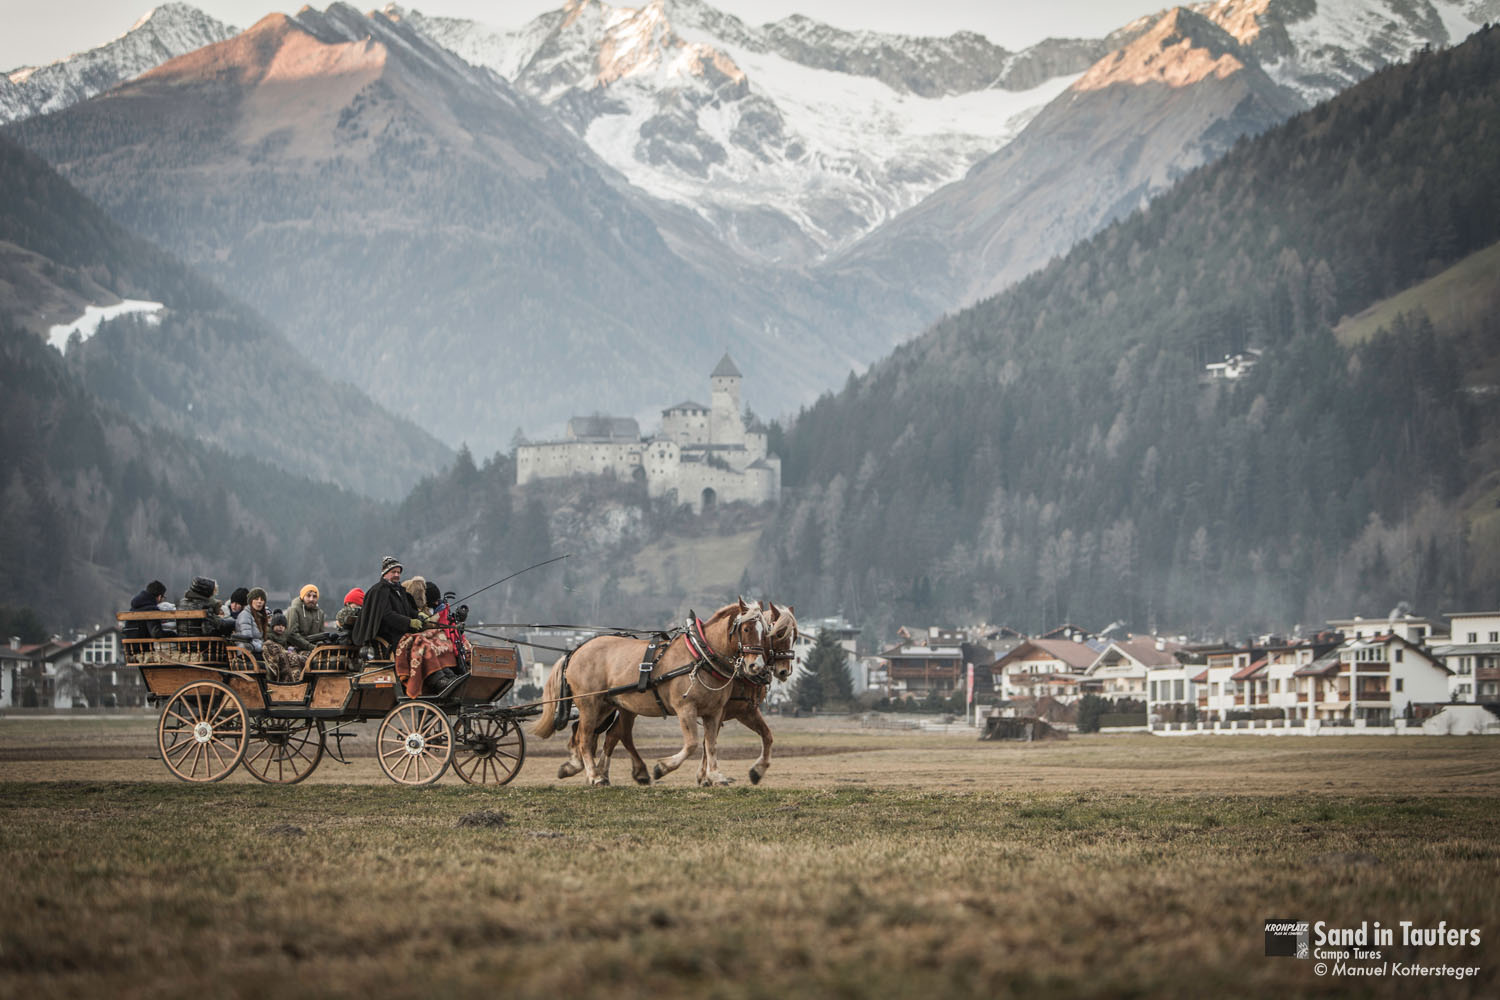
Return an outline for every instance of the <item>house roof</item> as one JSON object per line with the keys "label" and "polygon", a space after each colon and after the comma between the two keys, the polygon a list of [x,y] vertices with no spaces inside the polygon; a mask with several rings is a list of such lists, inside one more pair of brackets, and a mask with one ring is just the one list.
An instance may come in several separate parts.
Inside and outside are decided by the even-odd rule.
{"label": "house roof", "polygon": [[1265,670],[1267,663],[1267,657],[1262,657],[1233,674],[1230,679],[1236,681],[1250,679]]}
{"label": "house roof", "polygon": [[1062,639],[1031,639],[1021,643],[1002,657],[1000,663],[1025,659],[1028,651],[1037,651],[1050,658],[1059,660],[1076,670],[1082,671],[1092,664],[1096,658],[1096,652],[1084,644]]}
{"label": "house roof", "polygon": [[[1148,636],[1136,636],[1125,640],[1118,640],[1110,644],[1112,648],[1118,648],[1132,659],[1146,667],[1157,667],[1176,666],[1179,662],[1174,653],[1186,647],[1169,640],[1161,640]],[[1162,643],[1162,648],[1157,648],[1158,641]]]}
{"label": "house roof", "polygon": [[727,351],[711,374],[712,378],[723,377],[743,377],[742,374],[735,365]]}
{"label": "house roof", "polygon": [[1431,647],[1431,654],[1437,657],[1447,657],[1457,655],[1472,655],[1476,654],[1485,655],[1500,654],[1500,644],[1446,644],[1438,646]]}
{"label": "house roof", "polygon": [[680,410],[686,410],[709,411],[709,407],[695,401],[686,400],[661,411],[665,414]]}
{"label": "house roof", "polygon": [[1339,665],[1338,651],[1336,649],[1315,660],[1312,664],[1294,671],[1294,676],[1313,676],[1324,675],[1337,670]]}
{"label": "house roof", "polygon": [[1205,669],[1191,679],[1196,683],[1206,683],[1210,672],[1206,669]]}

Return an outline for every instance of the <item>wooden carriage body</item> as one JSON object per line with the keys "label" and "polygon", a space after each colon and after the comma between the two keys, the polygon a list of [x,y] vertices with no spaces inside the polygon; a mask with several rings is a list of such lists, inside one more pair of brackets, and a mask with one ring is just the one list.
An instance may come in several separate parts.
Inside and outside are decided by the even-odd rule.
{"label": "wooden carriage body", "polygon": [[[169,622],[180,633],[122,639],[126,662],[137,667],[152,698],[165,704],[158,734],[165,763],[183,780],[222,780],[250,750],[249,769],[260,779],[284,784],[302,780],[315,768],[333,737],[333,754],[341,763],[345,725],[381,719],[377,750],[382,768],[397,782],[427,785],[442,775],[451,759],[466,782],[503,784],[515,776],[525,753],[518,712],[495,705],[512,689],[520,660],[515,646],[472,646],[469,671],[440,694],[409,698],[390,658],[365,660],[354,646],[322,645],[309,652],[302,679],[288,683],[272,679],[257,656],[230,638],[189,634],[205,629],[211,615],[207,611],[120,612],[120,622],[160,626]],[[276,778],[263,773],[274,764]]]}

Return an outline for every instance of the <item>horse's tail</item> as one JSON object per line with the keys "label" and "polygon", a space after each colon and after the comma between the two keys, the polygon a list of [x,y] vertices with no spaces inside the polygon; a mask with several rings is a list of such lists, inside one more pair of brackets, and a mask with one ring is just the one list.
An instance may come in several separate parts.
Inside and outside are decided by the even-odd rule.
{"label": "horse's tail", "polygon": [[531,728],[531,732],[534,736],[544,739],[553,735],[556,730],[559,707],[558,701],[564,673],[569,657],[565,654],[554,665],[548,675],[544,685],[543,698],[546,703],[541,714]]}

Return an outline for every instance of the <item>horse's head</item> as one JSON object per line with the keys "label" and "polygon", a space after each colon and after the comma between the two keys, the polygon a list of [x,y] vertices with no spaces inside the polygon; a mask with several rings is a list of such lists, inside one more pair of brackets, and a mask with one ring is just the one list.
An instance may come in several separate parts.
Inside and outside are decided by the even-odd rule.
{"label": "horse's head", "polygon": [[729,640],[736,647],[734,653],[744,674],[753,680],[767,684],[772,665],[769,641],[770,628],[759,605],[748,605],[741,596],[736,610],[733,605],[729,606],[733,613],[729,625]]}
{"label": "horse's head", "polygon": [[769,602],[769,613],[768,656],[772,672],[778,680],[785,681],[791,676],[794,668],[796,642],[800,635],[793,607],[779,608],[773,602]]}

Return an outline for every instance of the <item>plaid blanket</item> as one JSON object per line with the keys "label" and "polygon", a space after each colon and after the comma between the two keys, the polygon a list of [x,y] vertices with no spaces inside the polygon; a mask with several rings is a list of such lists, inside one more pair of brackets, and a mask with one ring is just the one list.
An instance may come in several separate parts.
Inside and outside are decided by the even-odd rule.
{"label": "plaid blanket", "polygon": [[402,638],[396,648],[393,664],[398,677],[403,681],[405,690],[409,697],[418,697],[422,693],[423,685],[427,677],[443,669],[455,667],[458,661],[453,644],[444,630],[432,629],[408,634]]}

